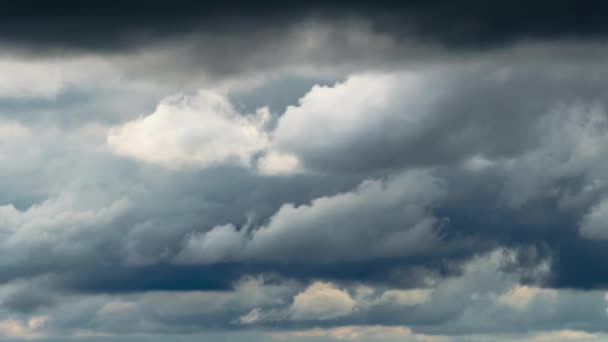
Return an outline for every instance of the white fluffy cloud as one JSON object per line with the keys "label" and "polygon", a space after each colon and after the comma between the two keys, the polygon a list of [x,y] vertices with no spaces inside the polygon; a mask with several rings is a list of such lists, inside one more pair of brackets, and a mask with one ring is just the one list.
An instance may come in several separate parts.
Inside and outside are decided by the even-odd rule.
{"label": "white fluffy cloud", "polygon": [[253,115],[243,115],[237,112],[226,98],[213,92],[200,91],[193,95],[178,95],[167,98],[161,102],[153,113],[111,129],[106,140],[112,150],[117,154],[172,168],[187,166],[207,167],[219,164],[230,163],[248,166],[255,154],[259,153],[267,147],[268,139],[263,128],[270,114],[263,108]]}
{"label": "white fluffy cloud", "polygon": [[[411,73],[391,74],[366,74],[350,76],[346,81],[332,86],[315,86],[300,100],[298,106],[289,106],[279,121],[274,133],[277,144],[282,148],[305,158],[314,163],[332,163],[331,159],[341,154],[356,150],[360,158],[369,158],[370,149],[385,149],[386,153],[396,146],[415,140],[417,136],[423,133],[423,125],[429,120],[425,100],[430,96],[423,92],[427,79],[425,74]],[[355,159],[352,166],[359,164]]]}
{"label": "white fluffy cloud", "polygon": [[[446,67],[411,71],[400,71],[391,73],[371,72],[350,75],[347,79],[332,86],[315,86],[299,100],[297,105],[288,107],[279,120],[274,135],[276,145],[283,151],[294,154],[307,166],[318,169],[346,172],[375,170],[399,167],[406,165],[433,165],[462,161],[473,157],[500,156],[511,153],[521,145],[529,143],[529,133],[537,118],[545,113],[539,104],[523,102],[514,109],[515,115],[507,121],[496,108],[503,106],[504,93],[513,91],[514,85],[522,81],[522,75],[515,75],[507,81],[496,71],[483,72],[476,70],[468,73]],[[521,139],[515,145],[506,134],[512,131],[521,135]],[[473,86],[466,85],[472,78],[476,81]],[[468,97],[484,98],[476,102]]]}
{"label": "white fluffy cloud", "polygon": [[323,320],[336,318],[350,314],[355,310],[356,305],[356,301],[351,297],[349,293],[335,286],[334,284],[325,282],[316,282],[300,293],[295,296],[291,309],[292,313],[291,317],[296,320]]}

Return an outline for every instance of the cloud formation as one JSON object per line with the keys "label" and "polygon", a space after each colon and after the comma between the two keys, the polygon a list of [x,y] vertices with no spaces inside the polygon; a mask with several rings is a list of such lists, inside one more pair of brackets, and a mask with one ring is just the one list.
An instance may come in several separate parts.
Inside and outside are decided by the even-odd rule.
{"label": "cloud formation", "polygon": [[[318,261],[333,262],[341,260],[355,260],[420,255],[439,242],[441,220],[432,215],[432,204],[443,196],[445,190],[442,181],[424,173],[407,173],[385,182],[370,180],[362,183],[353,191],[328,197],[314,198],[311,203],[298,206],[286,203],[270,217],[267,226],[252,228],[245,226],[239,230],[233,225],[218,226],[200,235],[196,234],[189,237],[176,260],[180,263],[212,263],[245,259],[276,261]],[[363,248],[367,249],[365,254],[358,253]]]}
{"label": "cloud formation", "polygon": [[0,340],[153,342],[158,341],[443,341],[606,341],[607,229],[608,120],[605,5],[589,2],[488,3],[479,1],[290,2],[270,1],[81,2],[63,0],[41,4],[28,1],[6,4],[0,12],[0,287]]}
{"label": "cloud formation", "polygon": [[201,91],[192,96],[176,96],[163,100],[152,114],[110,129],[107,139],[108,145],[118,154],[169,167],[176,167],[192,165],[203,167],[226,163],[249,165],[253,156],[266,148],[267,140],[263,127],[269,114],[262,109],[250,117],[243,117],[235,111],[222,95]]}

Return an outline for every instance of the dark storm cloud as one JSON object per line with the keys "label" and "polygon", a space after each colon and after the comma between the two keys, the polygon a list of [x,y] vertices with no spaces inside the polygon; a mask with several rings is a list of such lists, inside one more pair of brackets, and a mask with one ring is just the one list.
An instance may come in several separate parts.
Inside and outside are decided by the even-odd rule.
{"label": "dark storm cloud", "polygon": [[[566,0],[534,2],[514,1],[495,3],[475,0],[455,1],[348,1],[197,1],[181,0],[169,2],[159,1],[88,1],[61,0],[51,2],[23,1],[3,4],[0,16],[0,39],[6,43],[28,49],[40,48],[61,51],[72,49],[116,51],[168,40],[192,33],[225,31],[245,34],[240,38],[250,37],[251,30],[274,34],[296,21],[314,18],[331,21],[337,18],[357,17],[370,19],[378,31],[397,36],[413,35],[421,39],[456,47],[490,47],[518,40],[564,38],[602,39],[608,31],[606,5],[599,1],[572,1]],[[258,36],[262,41],[270,36]]]}

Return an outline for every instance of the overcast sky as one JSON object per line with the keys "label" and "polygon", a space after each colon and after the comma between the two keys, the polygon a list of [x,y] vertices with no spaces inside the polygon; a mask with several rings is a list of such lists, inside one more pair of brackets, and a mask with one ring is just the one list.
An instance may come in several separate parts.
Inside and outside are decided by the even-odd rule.
{"label": "overcast sky", "polygon": [[340,342],[552,342],[608,341],[608,5],[599,1],[312,1],[20,1],[0,5],[0,341],[83,342]]}

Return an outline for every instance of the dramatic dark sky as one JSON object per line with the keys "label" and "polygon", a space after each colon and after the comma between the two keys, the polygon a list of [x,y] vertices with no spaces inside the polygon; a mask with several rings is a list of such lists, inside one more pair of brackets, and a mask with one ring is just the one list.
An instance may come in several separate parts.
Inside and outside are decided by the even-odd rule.
{"label": "dramatic dark sky", "polygon": [[607,341],[608,333],[608,5],[598,1],[204,1],[21,1],[0,4],[0,341],[83,342],[233,342],[362,342]]}

